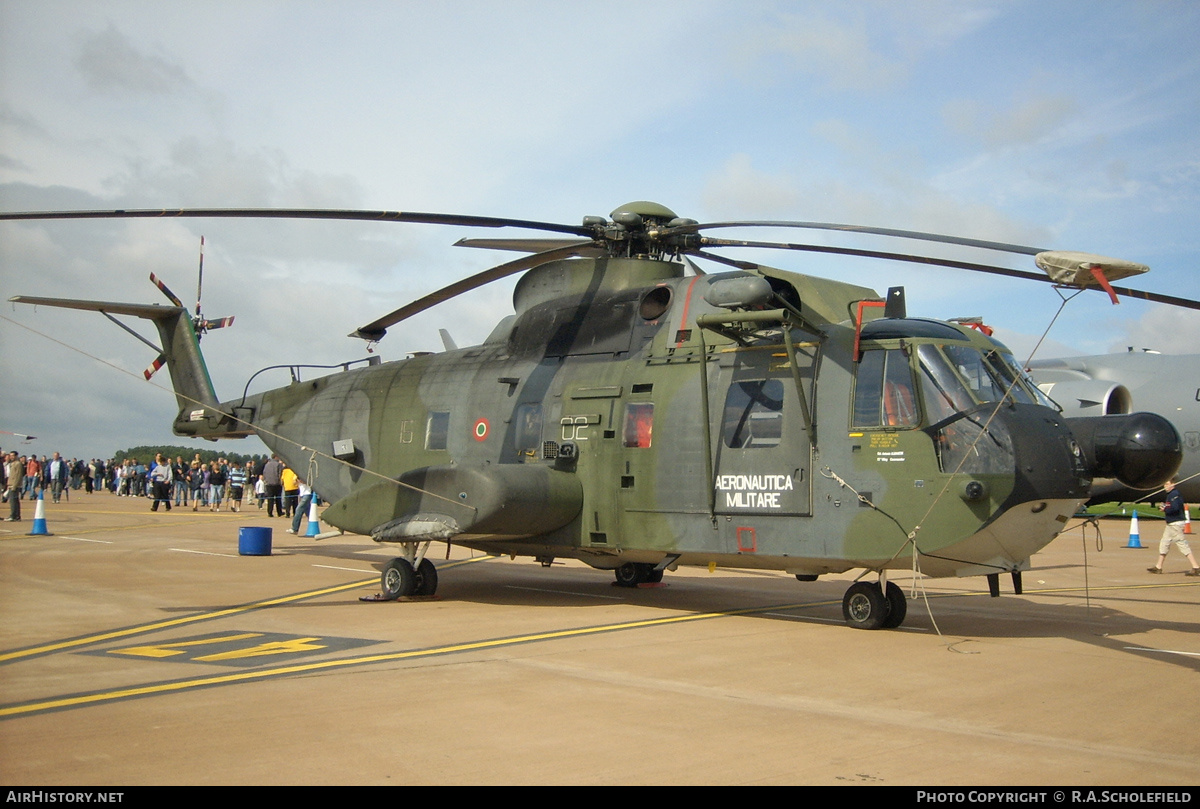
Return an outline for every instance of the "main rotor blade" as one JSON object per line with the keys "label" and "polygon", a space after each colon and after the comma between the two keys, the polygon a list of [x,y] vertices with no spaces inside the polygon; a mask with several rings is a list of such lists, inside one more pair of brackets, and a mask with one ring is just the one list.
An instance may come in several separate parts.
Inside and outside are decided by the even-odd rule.
{"label": "main rotor blade", "polygon": [[[890,252],[794,243],[761,242],[746,240],[731,240],[701,237],[701,245],[708,247],[727,247],[732,246],[771,249],[783,249],[918,263],[987,273],[1043,282],[1063,286],[1044,274],[990,265],[931,257]],[[1112,286],[1113,291],[1120,295],[1193,309],[1200,310],[1200,301],[1122,287]]]}
{"label": "main rotor blade", "polygon": [[578,243],[578,239],[556,239],[552,238],[536,239],[496,239],[474,238],[462,238],[455,242],[453,246],[532,253],[542,252],[560,247]]}
{"label": "main rotor blade", "polygon": [[743,270],[753,270],[761,267],[757,263],[733,259],[699,250],[686,251],[688,254],[700,257],[704,259],[734,267]]}
{"label": "main rotor blade", "polygon": [[677,226],[671,228],[671,233],[686,233],[719,228],[752,227],[796,228],[870,234],[917,240],[930,241],[1019,254],[1035,255],[1046,250],[1042,248],[923,232],[844,224],[794,221],[731,221]]}
{"label": "main rotor blade", "polygon": [[603,252],[590,240],[577,242],[557,248],[522,257],[461,280],[414,301],[352,332],[349,336],[375,342],[384,336],[388,327],[456,296],[494,281],[552,261],[593,252]]}
{"label": "main rotor blade", "polygon": [[198,278],[197,299],[195,316],[196,320],[201,320],[202,316],[201,309],[202,285],[203,277],[204,249],[204,236],[201,234],[200,241],[199,268],[198,273]]}
{"label": "main rotor blade", "polygon": [[128,218],[245,218],[376,221],[480,227],[517,227],[590,237],[592,230],[580,226],[516,219],[454,214],[374,210],[333,209],[229,208],[195,208],[191,209],[145,209],[123,210],[0,212],[0,220],[36,220]]}

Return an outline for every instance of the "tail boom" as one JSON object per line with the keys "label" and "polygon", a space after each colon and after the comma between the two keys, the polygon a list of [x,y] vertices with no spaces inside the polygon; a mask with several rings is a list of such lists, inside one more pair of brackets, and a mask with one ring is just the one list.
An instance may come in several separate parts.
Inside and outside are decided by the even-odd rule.
{"label": "tail boom", "polygon": [[201,352],[191,317],[185,307],[27,296],[13,296],[10,302],[99,312],[103,314],[132,316],[153,321],[162,342],[161,351],[169,372],[179,408],[173,426],[174,434],[209,438],[228,437],[242,437],[253,434],[253,428],[245,424],[240,424],[222,410]]}

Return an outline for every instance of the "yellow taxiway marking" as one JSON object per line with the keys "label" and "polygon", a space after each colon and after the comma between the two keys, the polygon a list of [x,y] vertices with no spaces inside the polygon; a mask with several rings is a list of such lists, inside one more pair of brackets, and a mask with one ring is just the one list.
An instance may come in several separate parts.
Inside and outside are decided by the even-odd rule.
{"label": "yellow taxiway marking", "polygon": [[262,601],[219,610],[203,613],[70,639],[0,654],[0,664],[27,657],[79,647],[190,624],[225,617],[268,607],[358,588],[374,583],[375,578]]}
{"label": "yellow taxiway marking", "polygon": [[185,649],[196,646],[230,642],[258,637],[262,637],[262,633],[240,633],[237,634],[180,642],[133,647],[109,650],[110,654],[130,655],[154,658],[165,658],[185,654]]}
{"label": "yellow taxiway marking", "polygon": [[775,605],[771,607],[760,607],[648,619],[536,633],[512,637],[487,639],[431,648],[360,656],[335,660],[290,665],[267,669],[203,677],[75,695],[0,707],[0,719],[29,714],[213,686],[266,680],[285,676],[347,668],[379,663],[418,659],[458,653],[500,648],[522,644],[650,627],[684,623],[730,616],[754,614],[774,609],[790,609],[808,605]]}
{"label": "yellow taxiway marking", "polygon": [[324,650],[328,646],[317,643],[322,638],[315,637],[295,638],[279,641],[271,641],[249,648],[211,654],[194,658],[194,662],[215,662],[281,654],[294,654],[302,652],[314,652]]}
{"label": "yellow taxiway marking", "polygon": [[[261,643],[256,646],[241,648],[194,657],[192,662],[216,662],[272,655],[319,651],[327,649],[327,645],[315,643],[322,638],[314,637],[299,637]],[[110,654],[136,656],[160,659],[186,654],[188,649],[200,646],[210,646],[263,637],[263,633],[250,632],[218,636],[171,643],[108,650]]]}
{"label": "yellow taxiway marking", "polygon": [[[486,639],[430,648],[368,655],[187,679],[80,694],[0,707],[0,719],[30,714],[214,686],[260,681],[287,676],[391,662],[420,659],[459,653],[501,648],[531,643],[722,618],[833,605],[838,599],[795,604],[770,605],[714,612],[696,613],[542,632],[510,637]],[[307,594],[286,597],[185,619],[165,622],[40,648],[53,649],[99,641],[132,633],[245,611],[258,607],[361,586],[367,582],[358,582]],[[1080,592],[1084,588],[1058,588],[1053,590],[1027,592],[1028,595]],[[983,596],[987,592],[940,593],[931,597]],[[1141,589],[1171,585],[1132,585],[1102,588],[1106,590]],[[456,563],[461,564],[491,557],[478,557]],[[319,639],[300,639],[307,642]]]}
{"label": "yellow taxiway marking", "polygon": [[[367,579],[344,584],[241,605],[221,610],[199,613],[193,615],[124,628],[7,652],[0,653],[0,664],[20,659],[84,646],[220,618],[367,586],[376,583],[378,579]],[[450,562],[442,565],[438,569],[447,569],[465,564],[495,558],[488,555]]]}

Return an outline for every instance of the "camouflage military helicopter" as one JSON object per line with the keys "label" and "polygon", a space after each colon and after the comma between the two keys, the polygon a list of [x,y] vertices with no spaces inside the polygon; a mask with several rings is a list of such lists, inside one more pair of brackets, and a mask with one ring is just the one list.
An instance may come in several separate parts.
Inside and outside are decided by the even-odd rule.
{"label": "camouflage military helicopter", "polygon": [[[1136,489],[1157,486],[1180,465],[1181,438],[1167,420],[1149,413],[1067,419],[983,324],[907,317],[901,287],[880,296],[872,289],[717,256],[715,248],[754,247],[858,255],[986,271],[1200,308],[1196,302],[1116,287],[1111,282],[1147,268],[1115,259],[915,232],[806,222],[695,222],[651,202],[635,202],[574,225],[472,216],[378,211],[212,209],[4,213],[0,219],[184,216],[351,219],[534,230],[558,234],[555,238],[467,240],[459,243],[526,254],[428,295],[357,329],[352,336],[375,342],[402,319],[493,280],[523,272],[514,291],[514,308],[480,345],[347,369],[266,392],[218,400],[196,340],[211,323],[183,307],[19,297],[12,301],[129,315],[154,321],[178,400],[175,433],[214,439],[256,434],[288,464],[301,469],[314,450],[342,462],[322,465],[311,485],[328,506],[322,518],[340,529],[398,545],[401,553],[381,571],[383,596],[432,595],[439,575],[427,555],[432,541],[539,559],[572,558],[608,571],[625,587],[656,581],[679,565],[784,570],[803,582],[855,569],[865,571],[845,592],[842,611],[849,626],[872,629],[901,625],[906,599],[887,571],[907,568],[932,577],[984,575],[997,595],[1000,573],[1011,573],[1016,591],[1031,555],[1051,541],[1088,496],[1093,477],[1115,478]],[[808,244],[721,239],[703,234],[716,228],[763,227],[852,231],[1029,255],[1049,275],[929,257]],[[720,272],[704,273],[692,256],[725,264]]]}

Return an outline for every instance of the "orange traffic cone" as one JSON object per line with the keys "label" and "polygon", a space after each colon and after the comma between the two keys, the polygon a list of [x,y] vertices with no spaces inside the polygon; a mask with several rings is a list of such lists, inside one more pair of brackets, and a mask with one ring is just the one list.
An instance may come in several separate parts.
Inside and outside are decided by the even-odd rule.
{"label": "orange traffic cone", "polygon": [[1185,503],[1185,522],[1183,532],[1186,536],[1192,534],[1192,527],[1190,517],[1190,508]]}

